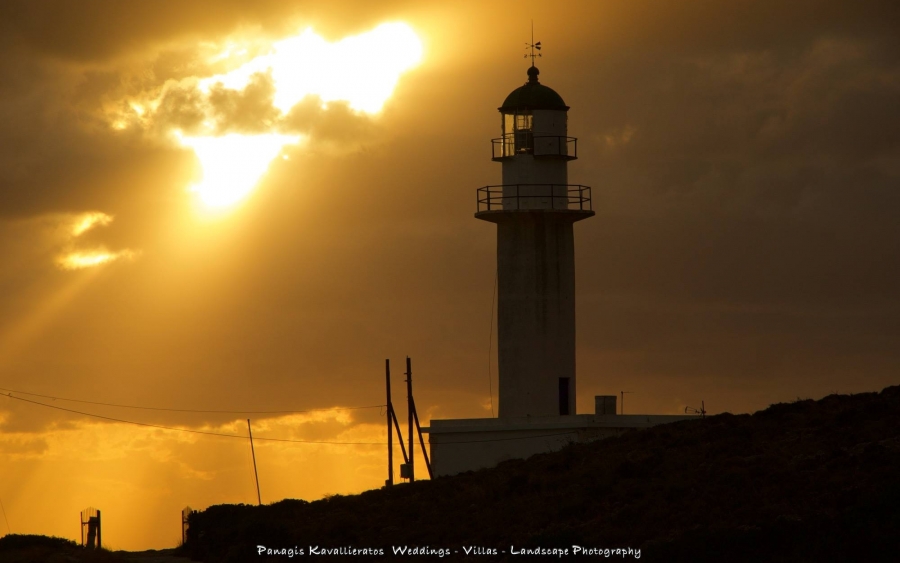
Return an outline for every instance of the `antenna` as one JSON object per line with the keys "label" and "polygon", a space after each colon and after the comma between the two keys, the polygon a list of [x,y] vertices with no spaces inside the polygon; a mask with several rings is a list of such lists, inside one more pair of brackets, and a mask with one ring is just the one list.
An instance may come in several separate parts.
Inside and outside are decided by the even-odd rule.
{"label": "antenna", "polygon": [[532,67],[534,67],[534,59],[536,58],[543,57],[539,51],[536,55],[534,50],[541,51],[541,42],[539,41],[535,43],[534,41],[533,26],[533,21],[532,19],[531,28],[531,43],[526,43],[526,49],[530,49],[530,54],[526,53],[524,56],[525,58],[530,57],[532,58]]}
{"label": "antenna", "polygon": [[696,409],[695,407],[685,406],[685,414],[699,414],[702,418],[705,417],[706,412],[705,407],[705,402],[701,400],[701,409]]}
{"label": "antenna", "polygon": [[625,415],[624,414],[624,394],[630,394],[634,392],[628,391],[620,391],[621,397],[621,414]]}

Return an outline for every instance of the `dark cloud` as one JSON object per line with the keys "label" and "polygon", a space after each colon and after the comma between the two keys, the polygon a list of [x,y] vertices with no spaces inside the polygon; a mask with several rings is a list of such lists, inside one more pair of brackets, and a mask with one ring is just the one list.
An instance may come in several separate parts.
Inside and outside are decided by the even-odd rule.
{"label": "dark cloud", "polygon": [[241,0],[194,0],[190,2],[175,0],[140,0],[124,3],[113,0],[85,0],[76,4],[62,0],[11,0],[0,5],[0,35],[4,43],[21,45],[43,56],[81,62],[113,59],[178,41],[207,41],[243,31],[259,32],[278,36],[297,31],[298,27],[312,25],[333,37],[355,33],[377,24],[387,14],[395,13],[404,5],[415,4],[410,2],[392,2],[374,6],[352,1],[334,1],[327,6],[305,3],[288,3],[277,0],[261,0],[249,5]]}
{"label": "dark cloud", "polygon": [[194,135],[201,134],[206,128],[204,122],[207,118],[208,98],[197,88],[196,84],[189,84],[185,86],[177,85],[167,89],[162,95],[158,108],[152,111],[151,117],[154,130],[161,135],[165,135],[173,129],[179,130],[187,135]]}
{"label": "dark cloud", "polygon": [[261,25],[283,31],[284,17],[295,11],[280,2],[259,1],[248,13],[246,4],[238,1],[210,1],[180,2],[164,0],[160,2],[138,1],[125,4],[106,0],[90,0],[76,4],[63,1],[48,0],[35,2],[5,2],[0,10],[0,19],[7,42],[17,42],[41,54],[62,59],[81,61],[116,58],[131,52],[144,50],[166,41],[215,37],[229,34],[243,24]]}
{"label": "dark cloud", "polygon": [[212,86],[208,96],[210,105],[216,121],[216,128],[218,133],[234,132],[251,134],[271,131],[276,122],[280,117],[281,112],[272,106],[275,89],[272,81],[271,74],[256,73],[251,77],[249,82],[242,92],[226,88],[220,83]]}
{"label": "dark cloud", "polygon": [[307,96],[291,109],[280,124],[280,129],[289,132],[298,132],[308,135],[314,140],[340,146],[346,151],[358,150],[360,146],[375,140],[379,132],[376,124],[371,117],[363,113],[353,111],[347,102],[337,101],[324,104],[318,96]]}
{"label": "dark cloud", "polygon": [[[593,136],[600,158],[595,167],[603,173],[600,195],[608,194],[621,204],[615,210],[628,217],[628,224],[616,219],[610,228],[629,229],[619,235],[660,246],[655,250],[628,245],[631,255],[640,256],[646,276],[623,275],[619,282],[624,289],[636,283],[657,284],[658,274],[664,271],[682,281],[668,291],[689,291],[694,299],[780,299],[848,304],[882,298],[897,272],[885,264],[866,269],[861,262],[879,264],[878,256],[896,253],[900,233],[887,210],[897,206],[897,171],[889,165],[900,149],[895,124],[900,122],[900,114],[891,100],[899,94],[900,65],[878,55],[877,47],[859,40],[817,40],[792,56],[775,56],[765,51],[726,55],[712,53],[702,60],[680,58],[645,65],[645,74],[635,77],[635,68],[606,67],[606,83],[642,84],[640,88],[605,92],[599,113],[588,116],[598,133]],[[609,132],[634,130],[629,142],[609,143]],[[678,81],[660,70],[662,65],[677,70]]]}

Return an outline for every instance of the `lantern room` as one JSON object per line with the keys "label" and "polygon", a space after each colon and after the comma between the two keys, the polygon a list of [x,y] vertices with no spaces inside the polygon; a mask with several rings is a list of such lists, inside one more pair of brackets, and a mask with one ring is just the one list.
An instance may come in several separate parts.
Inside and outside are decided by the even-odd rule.
{"label": "lantern room", "polygon": [[577,158],[577,140],[567,136],[567,112],[569,108],[558,93],[538,81],[539,69],[533,66],[527,70],[528,81],[508,95],[500,108],[502,137],[493,140],[493,160],[502,161],[521,155],[529,155],[534,157],[570,160]]}

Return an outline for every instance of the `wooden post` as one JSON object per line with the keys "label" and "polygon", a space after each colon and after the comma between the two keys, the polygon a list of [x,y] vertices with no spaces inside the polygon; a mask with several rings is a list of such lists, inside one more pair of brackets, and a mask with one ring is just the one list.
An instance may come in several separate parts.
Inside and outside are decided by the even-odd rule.
{"label": "wooden post", "polygon": [[410,469],[410,482],[415,481],[414,464],[414,444],[413,435],[414,413],[412,390],[412,384],[411,361],[407,355],[406,361],[407,371],[406,373],[407,377],[408,407],[408,431],[409,457],[408,462]]}
{"label": "wooden post", "polygon": [[250,419],[247,419],[248,425],[248,431],[250,439],[251,451],[253,460],[253,464],[255,477],[256,485],[258,496],[258,505],[262,506],[261,505],[261,498],[258,479],[258,474],[256,462],[255,457],[255,452],[252,439],[252,432],[250,424]]}
{"label": "wooden post", "polygon": [[189,527],[189,518],[193,511],[188,505],[181,512],[182,539],[182,545],[186,544],[186,533]]}
{"label": "wooden post", "polygon": [[402,434],[396,414],[392,406],[390,413],[392,417],[397,435],[399,439],[399,443],[404,460],[404,463],[408,463],[409,459],[402,438]]}
{"label": "wooden post", "polygon": [[393,441],[392,412],[391,390],[390,373],[390,366],[389,359],[386,359],[386,384],[387,400],[386,407],[387,429],[388,463],[388,478],[386,484],[388,487],[393,485]]}
{"label": "wooden post", "polygon": [[88,520],[87,525],[88,525],[87,546],[90,549],[98,549],[102,546],[100,511],[97,510],[97,516],[88,516]]}
{"label": "wooden post", "polygon": [[[102,545],[101,511],[92,507],[88,507],[80,512],[80,520],[82,547],[90,549],[100,549]],[[85,536],[84,526],[88,526],[87,536]]]}
{"label": "wooden post", "polygon": [[429,478],[433,479],[433,473],[430,460],[426,449],[423,436],[417,415],[414,407],[414,417],[421,447],[422,449],[424,459],[429,476]]}

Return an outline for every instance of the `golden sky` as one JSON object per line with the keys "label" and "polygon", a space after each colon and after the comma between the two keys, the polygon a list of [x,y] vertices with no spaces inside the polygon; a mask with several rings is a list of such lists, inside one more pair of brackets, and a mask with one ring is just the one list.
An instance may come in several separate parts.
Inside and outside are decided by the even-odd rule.
{"label": "golden sky", "polygon": [[[380,486],[386,477],[384,447],[384,424],[379,409],[338,410],[384,403],[384,358],[393,359],[398,416],[405,421],[401,375],[406,354],[412,356],[421,419],[490,416],[488,358],[495,244],[494,226],[474,219],[476,188],[500,182],[500,167],[490,161],[490,139],[499,135],[498,105],[526,79],[524,49],[532,22],[544,47],[540,77],[570,105],[569,133],[579,138],[579,159],[569,165],[570,182],[593,186],[595,217],[577,226],[578,411],[591,412],[594,395],[626,391],[629,412],[680,413],[703,400],[710,412],[748,412],[794,398],[874,390],[896,383],[900,359],[900,194],[900,18],[893,2],[632,1],[539,2],[92,1],[3,1],[0,16],[0,388],[13,396],[113,418],[243,436],[251,417],[255,436],[348,444],[256,442],[263,502],[351,493]],[[163,548],[180,541],[176,515],[182,507],[256,501],[248,441],[123,424],[0,397],[0,495],[12,532],[79,537],[75,515],[89,505],[104,510],[104,542],[115,549]],[[23,395],[21,391],[63,398],[170,409],[315,412],[291,414],[194,413],[119,408]]]}

